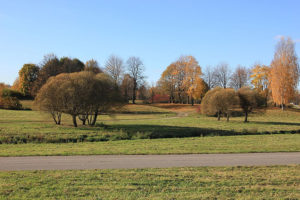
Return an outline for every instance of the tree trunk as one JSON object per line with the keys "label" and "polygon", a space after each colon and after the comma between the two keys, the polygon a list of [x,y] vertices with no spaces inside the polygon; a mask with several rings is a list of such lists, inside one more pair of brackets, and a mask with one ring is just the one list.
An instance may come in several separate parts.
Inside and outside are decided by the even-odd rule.
{"label": "tree trunk", "polygon": [[194,98],[191,98],[191,103],[193,107],[194,105]]}
{"label": "tree trunk", "polygon": [[248,122],[247,117],[248,119],[248,112],[245,112],[245,118],[244,123],[247,123]]}
{"label": "tree trunk", "polygon": [[137,83],[135,79],[134,81],[133,88],[133,92],[132,96],[133,94],[132,99],[132,103],[135,104],[136,96]]}
{"label": "tree trunk", "polygon": [[218,121],[220,121],[220,111],[218,111]]}
{"label": "tree trunk", "polygon": [[227,122],[229,122],[229,118],[230,116],[227,112],[226,117],[227,115]]}
{"label": "tree trunk", "polygon": [[76,115],[72,115],[73,123],[74,127],[77,127]]}
{"label": "tree trunk", "polygon": [[93,127],[96,123],[98,114],[98,111],[96,111],[94,115],[94,116],[93,120],[91,124]]}
{"label": "tree trunk", "polygon": [[56,115],[58,115],[58,119],[57,124],[60,125],[61,123],[61,115],[63,114],[59,113]]}

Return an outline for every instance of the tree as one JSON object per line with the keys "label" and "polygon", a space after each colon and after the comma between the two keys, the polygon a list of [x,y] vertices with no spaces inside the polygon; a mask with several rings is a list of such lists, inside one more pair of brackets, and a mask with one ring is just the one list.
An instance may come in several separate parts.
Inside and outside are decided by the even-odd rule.
{"label": "tree", "polygon": [[59,59],[54,55],[50,54],[45,56],[41,64],[39,75],[37,79],[34,84],[33,93],[34,97],[36,95],[39,90],[46,82],[49,78],[50,77],[55,76],[62,73],[69,73],[78,72],[84,70],[84,65],[81,61],[77,59],[73,59],[66,57]]}
{"label": "tree", "polygon": [[90,60],[88,60],[85,65],[84,70],[85,71],[89,71],[95,73],[95,74],[102,73],[102,71],[99,66],[97,61],[92,59]]}
{"label": "tree", "polygon": [[218,120],[220,120],[221,114],[221,110],[213,103],[215,96],[216,98],[215,94],[219,92],[219,91],[223,89],[219,87],[215,87],[214,89],[208,91],[205,95],[201,103],[201,112],[204,114],[209,115],[213,115],[217,114],[217,116]]}
{"label": "tree", "polygon": [[139,85],[142,81],[144,78],[143,72],[144,70],[144,66],[140,58],[136,57],[130,57],[127,61],[128,70],[129,74],[132,78],[133,79],[132,96],[132,103],[135,104],[136,96],[136,92]]}
{"label": "tree", "polygon": [[67,74],[61,74],[61,75],[54,77],[49,78],[49,80],[42,87],[39,91],[35,99],[35,103],[38,107],[40,110],[45,111],[50,113],[55,123],[55,124],[60,125],[61,123],[61,118],[63,110],[62,109],[62,105],[64,100],[62,95],[60,94],[64,91],[61,88],[62,85],[65,84],[65,80],[69,79]]}
{"label": "tree", "polygon": [[216,86],[222,87],[223,88],[227,88],[229,83],[230,75],[231,74],[227,63],[220,63],[220,64],[216,66],[213,72],[213,76],[215,81]]}
{"label": "tree", "polygon": [[105,72],[110,75],[113,79],[115,83],[115,84],[119,85],[121,81],[121,76],[124,72],[123,60],[119,57],[114,55],[111,55],[107,60],[105,66]]}
{"label": "tree", "polygon": [[97,74],[90,72],[77,72],[68,74],[64,73],[50,79],[41,89],[37,96],[36,101],[40,108],[42,110],[50,112],[56,124],[60,124],[61,117],[61,113],[71,114],[74,126],[77,127],[77,123],[76,118],[79,117],[85,125],[86,120],[89,125],[95,125],[99,113],[108,111],[111,107],[123,102],[118,89],[113,83],[110,77],[102,73]]}
{"label": "tree", "polygon": [[249,85],[249,78],[250,73],[248,69],[247,68],[240,65],[238,65],[238,66],[233,74],[231,75],[230,80],[230,86],[235,89],[237,90],[241,88]]}
{"label": "tree", "polygon": [[268,99],[270,91],[269,88],[269,78],[270,68],[268,67],[269,66],[256,64],[253,68],[252,68],[250,77],[251,79],[251,83],[254,87],[264,98],[265,106],[267,106]]}
{"label": "tree", "polygon": [[248,122],[248,114],[255,108],[257,108],[264,104],[262,98],[256,90],[252,90],[252,89],[248,87],[244,87],[238,90],[239,104],[243,111],[245,115],[245,119],[244,121],[245,123]]}
{"label": "tree", "polygon": [[122,81],[121,86],[121,90],[124,100],[128,103],[132,96],[133,96],[132,93],[133,81],[132,77],[128,74],[125,74]]}
{"label": "tree", "polygon": [[222,114],[226,115],[227,121],[229,121],[229,118],[234,107],[237,103],[238,101],[236,93],[234,89],[228,88],[224,89],[219,87],[217,87],[212,90],[208,92],[205,96],[201,105],[202,112],[205,114],[212,115],[217,114],[218,120],[219,121]]}
{"label": "tree", "polygon": [[188,104],[190,99],[192,106],[194,105],[194,101],[195,97],[197,99],[201,97],[199,96],[197,96],[196,93],[196,88],[198,84],[198,89],[201,89],[199,84],[204,83],[200,81],[202,73],[201,68],[198,63],[196,59],[192,56],[181,57],[183,63],[185,64],[185,77],[183,81],[183,85],[186,89],[188,96]]}
{"label": "tree", "polygon": [[167,68],[162,74],[160,79],[158,82],[158,88],[160,88],[163,93],[167,93],[169,95],[170,99],[170,103],[174,103],[175,101],[175,92],[176,84],[175,86],[176,80],[176,67],[175,63],[171,63]]}
{"label": "tree", "polygon": [[193,99],[197,100],[201,102],[201,101],[209,89],[208,85],[207,84],[204,80],[200,78],[201,79],[197,79],[195,87],[195,91],[193,93]]}
{"label": "tree", "polygon": [[33,84],[37,79],[39,71],[39,67],[34,64],[24,64],[20,71],[19,72],[19,89],[21,93],[25,96],[31,96],[33,88]]}
{"label": "tree", "polygon": [[206,83],[207,83],[208,89],[209,90],[215,87],[215,81],[217,81],[213,78],[215,78],[211,66],[207,66],[205,69],[204,76],[203,78]]}
{"label": "tree", "polygon": [[270,80],[270,86],[272,93],[273,101],[277,104],[281,105],[283,110],[285,104],[289,103],[295,94],[299,79],[299,65],[297,60],[297,56],[295,52],[295,45],[291,38],[281,38],[276,47],[276,50],[271,64],[269,82]]}

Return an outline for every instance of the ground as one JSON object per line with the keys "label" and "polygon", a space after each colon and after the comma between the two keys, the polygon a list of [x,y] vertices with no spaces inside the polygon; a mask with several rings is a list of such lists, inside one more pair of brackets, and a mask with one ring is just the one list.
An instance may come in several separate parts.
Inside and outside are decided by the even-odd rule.
{"label": "ground", "polygon": [[290,166],[252,167],[217,167],[183,168],[145,169],[117,170],[76,170],[54,171],[36,171],[0,172],[0,199],[104,199],[300,199],[300,165],[292,165]]}
{"label": "ground", "polygon": [[[250,123],[243,123],[243,116],[239,115],[231,118],[229,123],[224,119],[217,121],[215,117],[208,117],[197,113],[198,106],[161,104],[153,105],[128,105],[121,110],[117,110],[113,115],[101,115],[96,127],[80,126],[76,128],[72,127],[71,119],[67,115],[63,115],[63,123],[60,127],[53,123],[49,115],[38,111],[14,111],[0,110],[0,156],[57,155],[125,154],[176,154],[199,153],[234,153],[257,152],[287,152],[300,151],[300,130],[299,125],[300,113],[295,109],[284,111],[277,109],[259,110],[249,116]],[[159,169],[101,170],[26,171],[12,172],[0,172],[0,199],[145,199],[197,199],[201,198],[258,199],[300,199],[300,165],[287,165],[285,166],[232,167],[171,168]],[[28,108],[34,108],[31,101],[21,102]]]}

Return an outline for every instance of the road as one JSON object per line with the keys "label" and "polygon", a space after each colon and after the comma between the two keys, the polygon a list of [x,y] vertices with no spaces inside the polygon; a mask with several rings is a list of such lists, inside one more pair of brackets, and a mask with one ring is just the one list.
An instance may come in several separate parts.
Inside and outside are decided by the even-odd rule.
{"label": "road", "polygon": [[172,155],[103,155],[81,156],[42,156],[20,157],[0,157],[0,170],[6,171],[23,170],[56,170],[79,169],[111,169],[134,168],[155,168],[178,167],[188,167],[211,166],[247,166],[270,165],[300,164],[300,152],[291,152],[289,153],[250,153],[228,154],[194,154]]}

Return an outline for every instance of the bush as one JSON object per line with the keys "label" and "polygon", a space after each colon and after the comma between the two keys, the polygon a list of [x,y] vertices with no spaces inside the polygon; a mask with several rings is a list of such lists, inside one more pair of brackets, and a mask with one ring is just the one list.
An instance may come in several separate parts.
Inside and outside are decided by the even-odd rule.
{"label": "bush", "polygon": [[11,97],[19,99],[23,99],[24,97],[22,93],[18,91],[7,88],[4,88],[2,91],[1,96],[2,98]]}
{"label": "bush", "polygon": [[21,110],[22,108],[22,106],[19,100],[15,97],[4,97],[0,98],[0,108],[5,109],[17,110]]}

